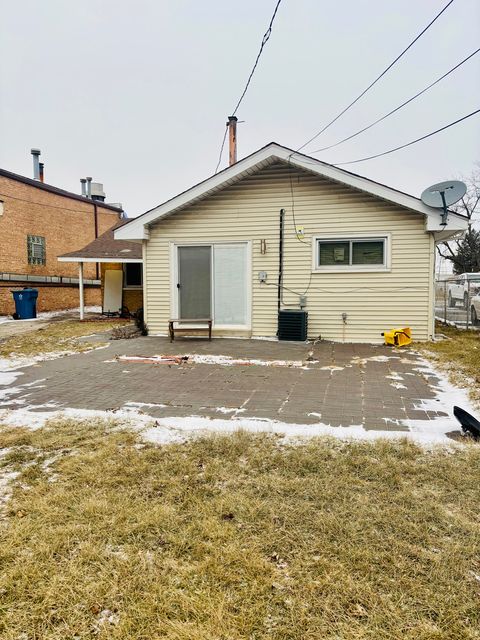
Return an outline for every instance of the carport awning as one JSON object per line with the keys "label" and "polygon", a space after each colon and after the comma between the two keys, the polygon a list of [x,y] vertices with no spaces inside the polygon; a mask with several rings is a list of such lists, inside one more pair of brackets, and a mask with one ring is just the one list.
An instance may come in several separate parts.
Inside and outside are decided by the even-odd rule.
{"label": "carport awning", "polygon": [[57,260],[60,262],[69,262],[78,263],[79,267],[79,289],[80,319],[84,320],[84,286],[83,267],[84,263],[142,263],[142,245],[136,242],[120,240],[115,240],[114,235],[114,230],[119,227],[124,225],[129,221],[124,219],[120,221],[115,225],[83,248],[79,250],[58,256]]}
{"label": "carport awning", "polygon": [[142,245],[134,241],[116,240],[114,237],[114,230],[129,222],[128,218],[119,222],[94,240],[81,249],[61,255],[57,258],[59,262],[72,262],[81,263],[85,262],[96,263],[114,262],[121,263],[142,263]]}
{"label": "carport awning", "polygon": [[74,256],[70,257],[66,256],[62,256],[58,257],[58,262],[73,262],[78,263],[82,262],[91,263],[143,263],[142,258],[138,258],[112,257],[95,257],[95,258],[79,256]]}

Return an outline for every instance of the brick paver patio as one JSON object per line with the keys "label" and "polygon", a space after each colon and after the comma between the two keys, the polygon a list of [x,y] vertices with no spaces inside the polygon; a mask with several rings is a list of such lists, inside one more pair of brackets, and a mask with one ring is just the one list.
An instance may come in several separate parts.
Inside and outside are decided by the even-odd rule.
{"label": "brick paver patio", "polygon": [[[405,420],[429,420],[447,415],[445,408],[439,403],[438,411],[422,410],[422,401],[436,399],[435,380],[424,373],[418,356],[410,351],[395,351],[384,346],[320,343],[312,345],[251,340],[218,339],[211,342],[198,339],[183,339],[171,344],[165,338],[145,337],[131,340],[112,341],[107,348],[44,362],[22,369],[22,375],[12,384],[12,388],[0,387],[1,409],[14,409],[24,406],[40,411],[52,408],[52,403],[61,408],[113,410],[127,406],[136,408],[155,417],[200,416],[226,419],[247,418],[274,419],[285,423],[312,424],[320,422],[333,427],[360,425],[367,430],[408,431]],[[118,361],[114,355],[151,356],[158,354],[198,354],[274,360],[304,361],[303,369],[276,366],[200,364],[189,362],[173,365]],[[309,352],[314,361],[308,361]]]}

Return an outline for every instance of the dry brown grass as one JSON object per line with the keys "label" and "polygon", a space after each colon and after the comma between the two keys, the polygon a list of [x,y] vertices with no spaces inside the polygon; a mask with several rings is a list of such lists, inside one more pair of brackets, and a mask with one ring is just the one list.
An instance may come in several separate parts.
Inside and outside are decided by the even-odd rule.
{"label": "dry brown grass", "polygon": [[59,422],[39,431],[5,429],[0,435],[0,446],[9,449],[2,461],[3,469],[20,471],[2,523],[0,550],[0,635],[3,640],[70,640],[96,637],[117,640],[240,640],[399,639],[432,640],[480,638],[479,600],[479,485],[480,449],[472,445],[453,451],[427,452],[408,442],[351,443],[318,439],[302,446],[285,445],[273,437],[242,434],[226,437],[213,437],[165,447],[139,445],[135,435],[100,423]]}
{"label": "dry brown grass", "polygon": [[440,368],[447,372],[451,382],[459,386],[468,388],[471,397],[475,402],[480,403],[480,331],[463,331],[447,325],[438,324],[436,328],[437,333],[444,334],[448,339],[432,343],[422,343],[419,350],[431,357]]}
{"label": "dry brown grass", "polygon": [[[119,321],[82,322],[74,320],[53,322],[42,328],[10,337],[0,342],[0,357],[20,356],[32,356],[47,353],[65,351],[83,352],[92,348],[91,344],[79,342],[77,338],[95,333],[107,331],[119,325]],[[130,321],[125,321],[126,325]]]}

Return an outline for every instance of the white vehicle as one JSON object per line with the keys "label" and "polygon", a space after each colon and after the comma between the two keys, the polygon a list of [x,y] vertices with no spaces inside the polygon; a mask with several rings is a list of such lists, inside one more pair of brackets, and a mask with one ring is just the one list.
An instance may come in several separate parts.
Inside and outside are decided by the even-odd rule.
{"label": "white vehicle", "polygon": [[470,312],[471,322],[473,326],[480,324],[480,295],[478,294],[471,298],[470,303]]}
{"label": "white vehicle", "polygon": [[455,279],[448,282],[448,288],[447,299],[449,307],[454,307],[459,300],[467,310],[468,306],[468,300],[479,293],[480,293],[480,272],[476,272],[474,273],[466,273],[458,275]]}

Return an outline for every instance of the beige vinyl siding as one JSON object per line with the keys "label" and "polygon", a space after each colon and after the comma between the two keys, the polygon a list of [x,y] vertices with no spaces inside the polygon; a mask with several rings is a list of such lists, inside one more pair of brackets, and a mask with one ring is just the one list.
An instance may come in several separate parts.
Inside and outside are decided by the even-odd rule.
{"label": "beige vinyl siding", "polygon": [[[175,243],[245,241],[252,242],[252,311],[251,336],[275,336],[277,328],[277,301],[279,210],[285,208],[284,283],[283,307],[298,307],[298,295],[306,291],[309,316],[309,337],[358,342],[382,342],[381,332],[397,326],[411,326],[415,339],[426,340],[432,335],[433,238],[426,232],[423,216],[315,175],[281,165],[273,165],[152,225],[145,252],[147,322],[151,333],[165,333],[172,311],[171,246]],[[391,270],[387,272],[372,272],[312,273],[312,237],[325,234],[346,237],[363,234],[373,237],[390,234]],[[292,207],[292,189],[296,224],[305,230],[301,243],[295,236]],[[258,271],[266,271],[268,275],[267,285],[258,282]],[[260,253],[260,239],[266,239],[267,251],[264,256]],[[347,324],[342,321],[342,312],[347,313]]]}

